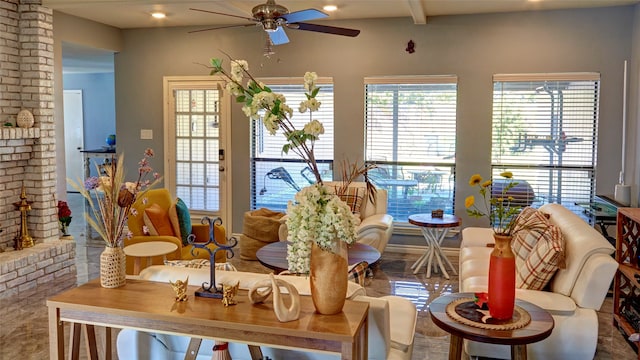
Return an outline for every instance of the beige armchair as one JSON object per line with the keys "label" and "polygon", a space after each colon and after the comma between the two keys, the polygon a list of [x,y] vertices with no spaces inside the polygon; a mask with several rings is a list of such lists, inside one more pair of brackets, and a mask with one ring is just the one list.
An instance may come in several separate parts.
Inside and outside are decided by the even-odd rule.
{"label": "beige armchair", "polygon": [[[363,198],[360,213],[361,223],[356,227],[357,237],[357,242],[369,245],[375,248],[382,254],[384,251],[393,231],[393,217],[387,213],[387,190],[378,188],[375,196],[375,204],[365,195],[366,191],[366,183],[362,182],[353,182],[348,186],[362,188]],[[280,228],[279,236],[281,241],[286,241],[288,234],[285,223],[286,217],[281,220],[282,224]],[[324,182],[328,186],[339,186],[341,182]]]}

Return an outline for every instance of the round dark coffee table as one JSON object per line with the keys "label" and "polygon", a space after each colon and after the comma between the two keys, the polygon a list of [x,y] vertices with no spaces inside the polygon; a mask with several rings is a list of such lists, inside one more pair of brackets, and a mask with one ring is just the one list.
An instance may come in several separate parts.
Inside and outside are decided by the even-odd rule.
{"label": "round dark coffee table", "polygon": [[[279,273],[288,269],[288,262],[286,258],[287,252],[287,246],[288,242],[283,241],[279,242],[274,242],[264,246],[258,250],[256,254],[257,258],[262,265]],[[381,256],[380,252],[372,246],[356,242],[348,248],[348,264],[351,265],[356,264],[362,261],[366,261],[370,266],[379,260]]]}
{"label": "round dark coffee table", "polygon": [[438,327],[451,334],[449,353],[449,360],[458,360],[462,358],[463,338],[484,343],[511,345],[511,360],[527,360],[526,345],[543,340],[550,335],[554,327],[554,321],[550,313],[539,307],[523,300],[516,299],[516,305],[525,310],[531,317],[530,323],[524,327],[512,330],[489,330],[464,324],[455,320],[448,315],[446,311],[447,306],[455,300],[462,298],[474,298],[474,293],[453,293],[436,298],[429,305],[430,318]]}

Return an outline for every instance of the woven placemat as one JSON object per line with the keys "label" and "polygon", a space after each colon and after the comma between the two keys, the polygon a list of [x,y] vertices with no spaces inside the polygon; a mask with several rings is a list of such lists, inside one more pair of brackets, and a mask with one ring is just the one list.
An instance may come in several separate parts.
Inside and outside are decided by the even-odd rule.
{"label": "woven placemat", "polygon": [[[483,329],[494,330],[512,330],[522,328],[529,324],[531,320],[530,314],[522,308],[516,305],[514,309],[514,313],[511,319],[503,320],[499,320],[489,317],[483,323],[482,318],[486,316],[480,311],[472,298],[460,298],[449,303],[446,308],[446,312],[448,316],[456,321],[466,325]],[[485,315],[488,316],[488,310]]]}

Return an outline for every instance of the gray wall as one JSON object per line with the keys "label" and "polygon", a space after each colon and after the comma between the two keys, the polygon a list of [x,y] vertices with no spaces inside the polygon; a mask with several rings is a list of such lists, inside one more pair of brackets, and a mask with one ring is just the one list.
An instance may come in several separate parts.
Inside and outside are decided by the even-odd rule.
{"label": "gray wall", "polygon": [[114,73],[92,73],[90,74],[66,74],[63,76],[64,82],[63,86],[65,90],[83,90],[84,145],[85,150],[99,149],[103,146],[106,146],[106,137],[110,134],[115,134],[115,94]]}
{"label": "gray wall", "polygon": [[[307,70],[314,70],[321,76],[332,76],[334,80],[336,125],[335,159],[361,160],[363,145],[363,77],[381,75],[454,74],[459,78],[457,167],[457,200],[472,194],[466,183],[472,173],[490,174],[492,75],[496,73],[524,73],[592,71],[601,73],[601,88],[597,193],[612,193],[620,170],[620,141],[622,109],[622,68],[624,60],[630,58],[634,20],[639,10],[630,7],[501,14],[431,17],[426,25],[413,25],[410,18],[380,20],[336,21],[327,24],[362,29],[359,38],[349,38],[292,30],[287,31],[292,43],[276,47],[276,55],[269,59],[262,57],[263,34],[253,28],[230,29],[190,34],[187,28],[162,28],[123,30],[122,51],[115,56],[116,110],[118,144],[129,154],[141,153],[146,147],[153,147],[159,155],[163,153],[162,77],[170,75],[205,75],[209,71],[197,62],[206,64],[211,57],[223,57],[222,50],[234,57],[248,60],[256,76],[301,76]],[[242,215],[249,207],[249,122],[238,107],[234,104],[232,129],[233,175],[233,232],[242,229]],[[154,129],[154,139],[141,141],[138,134],[141,128]],[[416,43],[416,52],[410,55],[404,50],[409,39]],[[480,224],[477,220],[464,217],[464,225]],[[135,157],[129,158],[127,168],[135,168]],[[457,214],[464,214],[462,201],[458,201]],[[153,168],[162,172],[161,164],[156,161]],[[630,162],[636,164],[635,153],[630,153]],[[627,169],[628,173],[635,174],[635,170]]]}
{"label": "gray wall", "polygon": [[56,11],[53,18],[54,62],[54,117],[56,132],[56,151],[57,199],[66,200],[66,169],[65,160],[63,98],[62,43],[67,42],[116,52],[122,49],[122,35],[119,29],[72,16]]}
{"label": "gray wall", "polygon": [[629,77],[629,82],[627,128],[626,175],[625,183],[632,185],[631,192],[632,206],[637,206],[640,202],[640,195],[637,193],[640,186],[640,158],[637,154],[639,149],[638,144],[640,137],[640,102],[640,5],[636,5],[634,13],[634,18],[631,44],[632,42],[631,57],[628,65]]}

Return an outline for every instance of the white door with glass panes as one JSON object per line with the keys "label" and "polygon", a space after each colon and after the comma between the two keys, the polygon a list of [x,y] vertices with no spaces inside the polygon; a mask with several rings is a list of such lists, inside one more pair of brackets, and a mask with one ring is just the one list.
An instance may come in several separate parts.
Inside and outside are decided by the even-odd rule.
{"label": "white door with glass panes", "polygon": [[214,77],[164,77],[165,115],[165,184],[173,195],[183,200],[190,210],[192,221],[198,221],[203,215],[211,218],[220,217],[226,227],[230,229],[231,221],[231,204],[226,194],[231,194],[230,165],[230,98],[223,90],[224,82]]}

